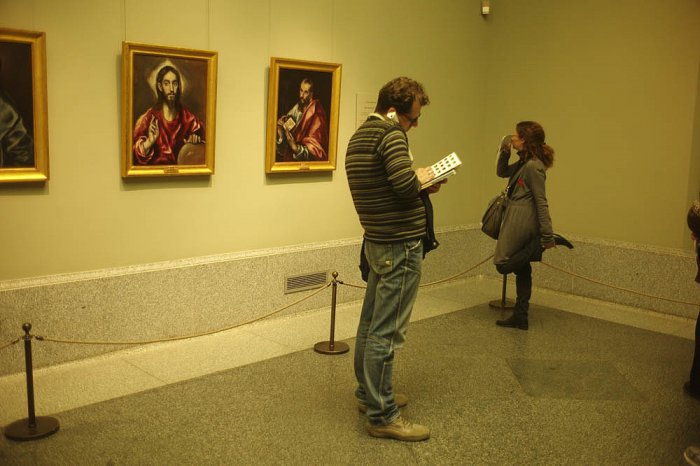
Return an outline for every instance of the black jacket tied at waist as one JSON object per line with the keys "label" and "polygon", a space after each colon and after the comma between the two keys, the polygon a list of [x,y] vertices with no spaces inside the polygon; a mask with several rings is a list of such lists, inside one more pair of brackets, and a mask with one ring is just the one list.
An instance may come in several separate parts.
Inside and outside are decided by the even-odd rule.
{"label": "black jacket tied at waist", "polygon": [[[423,257],[432,250],[436,249],[439,245],[434,230],[434,220],[433,207],[428,193],[425,189],[420,192],[421,199],[424,203],[426,212],[426,234],[422,237],[423,247]],[[364,252],[365,245],[365,241],[363,238],[360,254],[360,263],[359,267],[363,281],[367,282],[370,271],[370,267]]]}

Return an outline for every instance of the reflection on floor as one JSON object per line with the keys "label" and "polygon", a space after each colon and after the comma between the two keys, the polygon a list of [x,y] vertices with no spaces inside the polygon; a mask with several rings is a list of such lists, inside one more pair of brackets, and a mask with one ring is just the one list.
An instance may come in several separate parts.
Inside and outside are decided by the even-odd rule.
{"label": "reflection on floor", "polygon": [[[62,430],[47,439],[19,443],[0,438],[0,464],[261,464],[505,464],[682,464],[682,451],[690,443],[700,444],[700,404],[682,393],[692,356],[693,321],[541,290],[534,290],[529,332],[494,326],[502,314],[486,304],[500,295],[500,281],[476,278],[420,290],[406,346],[396,355],[395,376],[397,388],[411,397],[404,416],[432,428],[431,440],[414,444],[370,438],[364,431],[364,417],[358,413],[353,396],[352,353],[359,303],[341,305],[337,313],[336,338],[350,344],[350,354],[327,356],[313,352],[313,344],[328,339],[329,315],[328,308],[296,317],[265,321],[219,335],[121,352],[35,372],[37,414],[57,416]],[[24,375],[0,378],[0,423],[4,425],[27,416]]]}

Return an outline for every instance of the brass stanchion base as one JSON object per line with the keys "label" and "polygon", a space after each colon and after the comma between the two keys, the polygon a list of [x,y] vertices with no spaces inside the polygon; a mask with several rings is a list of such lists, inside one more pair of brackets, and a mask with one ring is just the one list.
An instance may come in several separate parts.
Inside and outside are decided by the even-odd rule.
{"label": "brass stanchion base", "polygon": [[510,310],[514,309],[515,305],[515,301],[506,298],[505,303],[503,300],[499,299],[500,300],[494,300],[489,302],[489,306],[492,308],[500,310]]}
{"label": "brass stanchion base", "polygon": [[35,417],[36,423],[34,427],[30,426],[28,418],[10,423],[5,429],[4,434],[9,439],[19,441],[26,441],[39,439],[50,436],[59,430],[59,423],[57,419],[52,417]]}
{"label": "brass stanchion base", "polygon": [[340,342],[334,342],[332,346],[328,340],[323,342],[319,342],[314,345],[314,350],[319,353],[324,354],[341,354],[345,353],[349,351],[349,347],[346,343]]}

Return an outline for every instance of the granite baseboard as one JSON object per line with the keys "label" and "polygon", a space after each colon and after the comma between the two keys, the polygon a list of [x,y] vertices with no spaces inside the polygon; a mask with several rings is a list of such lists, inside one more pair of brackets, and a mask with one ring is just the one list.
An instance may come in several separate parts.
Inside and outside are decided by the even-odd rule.
{"label": "granite baseboard", "polygon": [[[242,324],[263,317],[303,298],[308,292],[284,294],[284,284],[287,277],[317,271],[338,271],[340,280],[348,284],[362,285],[357,265],[361,239],[352,239],[154,264],[65,275],[0,282],[0,346],[21,336],[23,322],[33,323],[32,334],[59,339],[86,341],[141,341],[195,334]],[[571,237],[577,247],[573,250],[558,248],[545,254],[545,262],[569,271],[601,281],[659,296],[694,302],[698,291],[693,281],[696,265],[691,252],[636,247],[631,245]],[[438,231],[440,247],[426,256],[422,283],[430,283],[451,277],[498,276],[490,260],[477,267],[472,267],[490,257],[495,243],[480,232],[476,224]],[[537,263],[534,278],[538,287],[619,303],[684,317],[696,317],[696,306],[673,304],[593,284]],[[67,344],[37,341],[33,346],[35,367],[44,367],[122,349],[122,345],[97,345]],[[0,376],[25,370],[21,344],[0,350]],[[281,311],[277,316],[299,313],[330,306],[332,290],[326,289],[311,298]],[[340,285],[337,296],[338,304],[362,299],[363,289]]]}
{"label": "granite baseboard", "polygon": [[[581,237],[573,235],[566,235],[576,246],[571,250],[561,247],[544,252],[542,263],[533,263],[533,280],[536,286],[579,296],[596,299],[685,318],[697,318],[700,303],[699,288],[694,279],[697,269],[693,252]],[[487,274],[494,274],[495,270],[489,270]],[[514,283],[510,287],[514,295]]]}

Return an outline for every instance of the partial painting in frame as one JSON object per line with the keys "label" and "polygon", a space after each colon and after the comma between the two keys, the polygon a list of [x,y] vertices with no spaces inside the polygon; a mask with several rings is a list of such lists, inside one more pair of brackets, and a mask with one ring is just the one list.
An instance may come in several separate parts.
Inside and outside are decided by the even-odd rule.
{"label": "partial painting in frame", "polygon": [[268,98],[266,168],[266,173],[290,173],[335,170],[337,143],[341,77],[341,64],[286,59],[271,57]]}
{"label": "partial painting in frame", "polygon": [[122,50],[123,147],[122,152],[122,178],[193,175],[210,175],[214,173],[214,159],[217,53],[213,52],[124,42]]}
{"label": "partial painting in frame", "polygon": [[31,182],[43,182],[49,178],[46,66],[46,39],[44,33],[0,28],[0,183]]}

